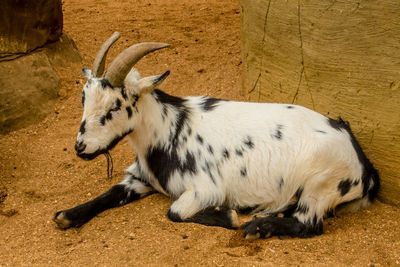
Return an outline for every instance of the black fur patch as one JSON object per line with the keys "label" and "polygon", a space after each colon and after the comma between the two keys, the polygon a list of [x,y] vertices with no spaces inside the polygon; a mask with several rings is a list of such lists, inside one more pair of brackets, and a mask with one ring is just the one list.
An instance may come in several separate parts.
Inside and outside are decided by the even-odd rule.
{"label": "black fur patch", "polygon": [[327,134],[328,133],[322,130],[314,130],[315,132],[323,134]]}
{"label": "black fur patch", "polygon": [[374,168],[372,164],[363,152],[361,147],[351,130],[350,125],[341,119],[335,120],[328,118],[328,122],[330,126],[339,131],[343,130],[347,131],[350,136],[351,141],[354,149],[355,150],[360,163],[363,167],[363,171],[361,180],[363,185],[363,197],[368,194],[369,201],[372,201],[376,196],[379,190],[380,186],[380,180],[378,171]]}
{"label": "black fur patch", "polygon": [[103,89],[107,88],[108,87],[113,89],[114,88],[111,84],[107,79],[102,79],[101,78],[100,83]]}
{"label": "black fur patch", "polygon": [[211,169],[212,165],[207,161],[205,163],[205,170],[210,178],[215,185],[216,183],[215,179],[211,171]]}
{"label": "black fur patch", "polygon": [[344,180],[342,180],[338,185],[338,191],[340,191],[341,196],[343,196],[349,192],[351,187],[351,183],[352,184],[350,180],[348,179]]}
{"label": "black fur patch", "polygon": [[128,117],[129,118],[133,117],[132,116],[132,111],[131,107],[127,106],[126,109]]}
{"label": "black fur patch", "polygon": [[287,109],[294,109],[295,107],[291,105],[286,106]]}
{"label": "black fur patch", "polygon": [[104,116],[101,116],[99,120],[100,124],[104,126],[105,124],[106,116],[102,115]]}
{"label": "black fur patch", "polygon": [[229,159],[230,157],[229,151],[225,148],[222,152],[222,154],[225,159]]}
{"label": "black fur patch", "polygon": [[242,167],[240,171],[240,175],[243,177],[247,176],[247,169],[244,167]]}
{"label": "black fur patch", "polygon": [[176,213],[171,211],[171,209],[169,209],[167,213],[167,216],[171,221],[176,222],[183,222],[183,221],[179,215],[179,214]]}
{"label": "black fur patch", "polygon": [[212,154],[214,153],[213,148],[209,143],[207,147],[207,148],[211,155]]}
{"label": "black fur patch", "polygon": [[[186,101],[185,99],[169,95],[160,90],[157,89],[152,92],[152,94],[159,103],[164,106],[169,104],[170,108],[171,108],[175,109],[178,113],[176,120],[176,124],[175,131],[171,137],[171,140],[174,145],[178,145],[178,138],[182,131],[187,120],[188,120],[190,112],[188,107],[184,106]],[[164,111],[164,107],[163,108],[163,113]]]}
{"label": "black fur patch", "polygon": [[196,136],[197,141],[201,144],[203,144],[204,141],[202,137],[198,134]]}
{"label": "black fur patch", "polygon": [[235,149],[235,151],[236,155],[242,157],[243,155],[243,150],[241,149]]}
{"label": "black fur patch", "polygon": [[284,180],[282,176],[279,181],[279,186],[278,184],[279,190],[280,191],[281,191],[284,184]]}
{"label": "black fur patch", "polygon": [[254,144],[251,137],[249,136],[247,136],[244,141],[244,143],[249,149],[253,149],[254,148]]}
{"label": "black fur patch", "polygon": [[87,130],[85,129],[86,121],[87,120],[82,120],[84,121],[81,123],[79,131],[82,136],[85,132]]}
{"label": "black fur patch", "polygon": [[103,211],[111,208],[120,206],[133,201],[140,198],[140,194],[138,194],[133,190],[128,190],[124,185],[118,184],[119,185],[114,185],[111,189],[94,199],[83,204],[77,206],[68,210],[58,212],[54,215],[54,219],[57,223],[57,217],[61,214],[59,213],[64,213],[64,217],[71,222],[68,227],[77,227],[85,223],[91,219],[95,216]]}
{"label": "black fur patch", "polygon": [[283,129],[283,125],[279,124],[276,127],[274,134],[271,136],[279,140],[283,139],[282,138],[282,134],[283,135],[281,130]]}
{"label": "black fur patch", "polygon": [[108,111],[105,116],[106,121],[107,120],[111,120],[112,119],[112,115],[111,111]]}
{"label": "black fur patch", "polygon": [[184,159],[180,159],[177,153],[177,150],[173,148],[171,149],[165,147],[160,145],[156,145],[158,146],[148,148],[146,156],[147,163],[150,169],[156,177],[162,187],[166,190],[168,181],[170,177],[175,171],[179,171],[182,175],[187,172],[193,174],[197,173],[197,168],[195,158],[192,152],[187,151]]}
{"label": "black fur patch", "polygon": [[125,101],[128,100],[128,95],[127,97],[126,91],[124,87],[121,87],[120,90],[121,95]]}
{"label": "black fur patch", "polygon": [[167,214],[169,219],[175,222],[191,222],[209,226],[217,226],[226,228],[231,229],[233,228],[232,224],[231,211],[228,207],[220,207],[217,209],[214,207],[209,207],[201,211],[200,211],[190,218],[183,220],[181,218],[178,214],[169,210]]}
{"label": "black fur patch", "polygon": [[85,98],[85,92],[83,89],[82,94],[82,98],[81,99],[82,105],[84,108]]}
{"label": "black fur patch", "polygon": [[209,97],[205,97],[204,96],[203,101],[201,104],[202,109],[205,111],[211,111],[215,109],[216,108],[218,103],[222,101],[227,101],[225,100],[214,98]]}

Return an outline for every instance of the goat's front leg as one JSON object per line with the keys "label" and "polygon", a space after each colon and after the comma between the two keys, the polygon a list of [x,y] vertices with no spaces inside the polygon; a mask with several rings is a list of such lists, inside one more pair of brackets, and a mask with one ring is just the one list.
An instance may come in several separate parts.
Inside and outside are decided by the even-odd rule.
{"label": "goat's front leg", "polygon": [[191,190],[185,192],[173,203],[168,212],[167,215],[169,219],[175,222],[191,222],[211,226],[217,226],[232,229],[239,227],[239,222],[238,217],[236,211],[224,206],[206,206],[207,200],[203,197],[208,197]]}
{"label": "goat's front leg", "polygon": [[70,209],[56,212],[53,219],[57,224],[59,228],[65,229],[71,227],[77,227],[82,225],[87,222],[95,216],[105,210],[123,205],[148,195],[153,192],[153,188],[135,176],[131,174],[123,180],[121,183],[114,186],[106,192],[94,199]]}

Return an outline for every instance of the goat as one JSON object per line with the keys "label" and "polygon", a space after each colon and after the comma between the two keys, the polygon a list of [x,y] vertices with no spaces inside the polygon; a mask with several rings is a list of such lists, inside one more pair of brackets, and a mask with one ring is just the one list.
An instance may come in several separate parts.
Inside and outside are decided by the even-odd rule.
{"label": "goat", "polygon": [[90,160],[101,154],[107,153],[126,135],[137,155],[135,161],[126,171],[127,175],[124,180],[93,200],[70,209],[56,212],[53,219],[60,228],[79,227],[104,210],[126,204],[155,192],[160,192],[172,198],[173,203],[167,213],[168,218],[175,222],[190,222],[233,229],[240,227],[237,212],[266,215],[256,216],[242,226],[246,239],[274,236],[310,237],[323,233],[323,219],[339,206],[346,206],[353,210],[367,207],[377,194],[380,183],[378,173],[363,152],[351,131],[349,124],[340,119],[334,120],[304,107],[290,104],[237,102],[202,96],[196,97],[175,97],[156,88],[169,76],[169,71],[159,75],[142,78],[133,65],[146,54],[170,46],[162,43],[140,43],[127,48],[114,59],[105,73],[104,68],[107,51],[120,35],[115,32],[103,45],[96,56],[92,70],[82,69],[87,81],[82,92],[83,116],[75,146],[76,154],[81,158]]}

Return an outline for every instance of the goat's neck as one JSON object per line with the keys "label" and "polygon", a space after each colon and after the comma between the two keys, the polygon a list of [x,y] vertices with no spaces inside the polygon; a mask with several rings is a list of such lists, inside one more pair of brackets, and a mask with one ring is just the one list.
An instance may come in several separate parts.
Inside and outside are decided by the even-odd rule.
{"label": "goat's neck", "polygon": [[171,96],[159,90],[156,90],[151,93],[141,96],[137,104],[138,120],[134,130],[130,135],[130,142],[138,156],[145,156],[149,148],[156,146],[162,146],[167,148],[176,145],[177,139],[188,118],[189,111],[187,106],[185,106],[186,100],[182,98]]}

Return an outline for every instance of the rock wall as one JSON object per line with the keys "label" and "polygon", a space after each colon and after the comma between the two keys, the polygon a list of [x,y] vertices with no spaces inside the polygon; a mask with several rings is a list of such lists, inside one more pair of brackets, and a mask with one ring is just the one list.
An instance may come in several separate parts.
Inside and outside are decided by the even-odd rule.
{"label": "rock wall", "polygon": [[53,68],[57,66],[65,66],[70,62],[79,62],[81,58],[73,41],[66,33],[62,33],[62,12],[60,0],[4,0],[0,6],[0,133],[6,133],[40,121],[51,111],[56,100],[60,82]]}
{"label": "rock wall", "polygon": [[400,22],[399,18],[400,6],[396,0],[349,1],[324,1],[312,0],[306,1],[240,0],[241,10],[241,30],[243,65],[243,92],[251,101],[295,103],[306,106],[331,117],[335,118],[340,116],[351,124],[353,131],[367,155],[381,174],[382,186],[379,199],[400,206]]}

